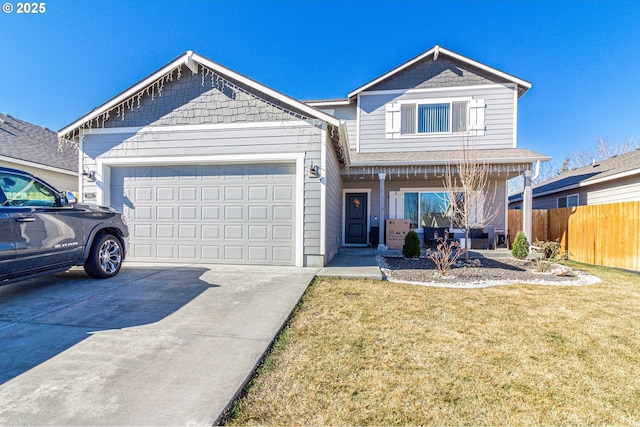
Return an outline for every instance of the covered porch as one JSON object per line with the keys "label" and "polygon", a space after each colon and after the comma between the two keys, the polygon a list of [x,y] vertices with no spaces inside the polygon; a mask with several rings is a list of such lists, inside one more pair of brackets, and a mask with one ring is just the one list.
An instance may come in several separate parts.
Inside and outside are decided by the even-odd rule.
{"label": "covered porch", "polygon": [[[421,162],[412,161],[406,164],[375,164],[344,167],[341,172],[343,183],[343,247],[368,247],[381,250],[402,248],[389,241],[389,220],[400,220],[406,231],[412,230],[417,232],[423,248],[432,247],[437,239],[446,231],[450,238],[458,240],[465,239],[465,230],[451,218],[450,193],[445,183],[445,176],[451,167],[449,163],[426,160]],[[508,202],[507,180],[521,175],[530,191],[530,179],[534,166],[533,162],[502,159],[489,162],[486,153],[482,153],[487,166],[487,184],[471,213],[473,229],[470,233],[470,241],[463,241],[468,249],[493,249],[507,247]],[[531,234],[531,203],[525,205],[524,216],[530,220],[525,222],[525,233]],[[432,153],[413,153],[418,156]]]}

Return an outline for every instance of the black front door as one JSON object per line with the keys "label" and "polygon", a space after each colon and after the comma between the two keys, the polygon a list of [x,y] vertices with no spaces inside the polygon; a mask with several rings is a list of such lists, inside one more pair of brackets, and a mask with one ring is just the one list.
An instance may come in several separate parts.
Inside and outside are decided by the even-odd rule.
{"label": "black front door", "polygon": [[346,196],[345,240],[345,244],[368,244],[367,233],[367,219],[368,215],[367,210],[367,193],[348,193]]}

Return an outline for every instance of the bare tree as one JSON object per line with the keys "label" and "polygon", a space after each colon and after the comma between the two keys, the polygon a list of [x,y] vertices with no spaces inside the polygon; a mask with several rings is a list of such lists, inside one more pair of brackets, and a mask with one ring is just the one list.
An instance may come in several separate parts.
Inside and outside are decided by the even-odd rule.
{"label": "bare tree", "polygon": [[584,149],[573,152],[569,157],[565,159],[566,170],[573,169],[589,165],[596,162],[633,151],[640,148],[640,140],[638,137],[632,138],[628,138],[621,142],[616,142],[600,137],[595,139],[595,146],[588,149]]}
{"label": "bare tree", "polygon": [[[443,183],[448,199],[452,222],[452,227],[463,228],[465,232],[465,242],[469,242],[470,228],[483,228],[497,216],[498,210],[494,202],[497,194],[497,180],[491,183],[490,177],[490,168],[487,162],[479,158],[479,150],[472,145],[463,141],[462,147],[455,162],[448,164],[444,174]],[[468,260],[468,251],[465,251],[465,260]]]}
{"label": "bare tree", "polygon": [[[619,143],[613,142],[602,137],[595,138],[595,143],[593,147],[572,152],[568,157],[565,157],[560,165],[555,162],[540,163],[540,172],[533,184],[543,182],[570,170],[589,165],[596,162],[633,151],[640,148],[640,140],[638,137],[628,138]],[[508,192],[510,195],[522,192],[524,185],[522,176],[518,176],[509,180],[508,185]]]}
{"label": "bare tree", "polygon": [[[534,185],[538,183],[543,182],[561,174],[562,172],[562,166],[558,166],[556,162],[541,162],[538,176],[532,182]],[[519,193],[524,190],[524,179],[522,175],[511,178],[508,182],[508,194],[510,195]]]}

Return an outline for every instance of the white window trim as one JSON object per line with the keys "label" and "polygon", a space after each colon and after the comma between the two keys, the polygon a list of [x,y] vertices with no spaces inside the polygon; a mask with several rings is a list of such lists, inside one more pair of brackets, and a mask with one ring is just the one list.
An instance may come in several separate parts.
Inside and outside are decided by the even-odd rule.
{"label": "white window trim", "polygon": [[[418,203],[420,203],[420,193],[428,192],[435,193],[447,193],[442,187],[429,187],[427,188],[402,188],[397,192],[397,196],[400,200],[400,204],[399,208],[395,213],[396,219],[404,219],[404,197],[405,193],[418,193]],[[477,208],[476,217],[479,216],[482,218],[482,221],[475,221],[479,223],[484,221],[484,198],[485,195],[483,191],[483,203]],[[465,229],[454,228],[451,226],[448,228],[453,232],[463,232]],[[420,227],[413,229],[414,231],[423,230],[424,227]],[[418,213],[419,217],[418,220],[420,220],[420,216],[419,207],[418,208]]]}
{"label": "white window trim", "polygon": [[[452,104],[456,102],[467,102],[467,116],[466,131],[462,132],[454,132],[450,130],[445,132],[430,132],[406,134],[399,133],[394,139],[401,139],[421,137],[438,137],[452,135],[466,135],[470,134],[469,111],[469,104],[473,97],[449,97],[447,98],[431,98],[411,100],[401,100],[397,101],[401,111],[402,105],[416,105],[416,116],[418,113],[417,105],[446,104],[450,104],[449,117],[449,130],[452,126],[451,119],[453,112]],[[416,117],[416,127],[417,125],[417,115]]]}
{"label": "white window trim", "polygon": [[[579,193],[574,193],[576,194],[572,194],[564,196],[557,197],[556,203],[556,207],[559,208],[560,208],[559,203],[560,199],[566,199],[567,204],[568,205],[564,207],[571,207],[579,206],[579,200],[580,202]],[[575,196],[576,198],[576,205],[572,205],[570,206],[568,203],[570,198]]]}

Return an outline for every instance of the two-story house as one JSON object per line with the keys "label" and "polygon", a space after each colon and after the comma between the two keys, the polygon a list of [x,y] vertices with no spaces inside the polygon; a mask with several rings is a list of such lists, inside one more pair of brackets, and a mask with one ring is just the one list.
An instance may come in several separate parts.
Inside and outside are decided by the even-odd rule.
{"label": "two-story house", "polygon": [[453,227],[443,185],[445,170],[459,158],[464,142],[489,169],[492,195],[474,211],[475,221],[492,233],[507,228],[507,180],[519,174],[530,176],[533,163],[549,157],[516,146],[518,99],[531,87],[530,83],[437,46],[349,93],[346,99],[300,102],[195,53],[188,52],[58,132],[60,138],[79,142],[83,169],[91,171],[82,183],[81,197],[84,201],[112,205],[129,217],[132,241],[130,259],[141,261],[300,265],[321,266],[328,262],[342,245],[384,244],[385,219],[408,219],[412,229],[434,226]]}

